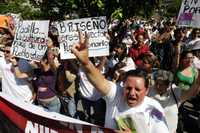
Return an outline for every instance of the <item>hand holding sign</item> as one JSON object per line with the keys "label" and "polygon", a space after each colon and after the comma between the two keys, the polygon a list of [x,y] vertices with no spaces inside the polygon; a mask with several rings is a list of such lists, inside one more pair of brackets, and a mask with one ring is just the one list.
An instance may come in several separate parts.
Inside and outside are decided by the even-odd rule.
{"label": "hand holding sign", "polygon": [[83,65],[87,65],[89,63],[88,52],[88,40],[89,38],[86,32],[85,34],[85,38],[82,33],[82,32],[79,31],[79,43],[74,44],[71,50],[72,50],[73,53],[77,58]]}

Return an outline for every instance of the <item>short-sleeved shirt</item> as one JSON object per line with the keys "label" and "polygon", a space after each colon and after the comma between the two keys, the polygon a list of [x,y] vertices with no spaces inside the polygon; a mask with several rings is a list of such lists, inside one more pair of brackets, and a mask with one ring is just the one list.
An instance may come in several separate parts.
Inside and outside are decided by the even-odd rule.
{"label": "short-sleeved shirt", "polygon": [[129,53],[128,55],[133,58],[134,61],[137,66],[139,66],[141,64],[142,60],[141,56],[146,53],[149,52],[149,46],[145,44],[139,47],[134,47],[130,48]]}
{"label": "short-sleeved shirt", "polygon": [[136,113],[140,113],[142,114],[144,118],[143,119],[145,124],[150,132],[151,133],[169,133],[167,125],[165,121],[164,111],[160,104],[156,101],[153,99],[146,96],[141,104],[135,107],[129,107],[126,102],[123,95],[123,88],[122,88],[118,85],[115,84],[111,82],[110,81],[111,89],[107,95],[103,98],[106,100],[106,114],[105,127],[110,128],[117,129],[117,124],[115,120],[118,116],[125,114],[131,115]]}
{"label": "short-sleeved shirt", "polygon": [[53,71],[49,70],[47,71],[43,71],[40,69],[35,69],[34,71],[34,75],[35,74],[37,78],[34,82],[37,87],[38,87],[37,90],[38,88],[37,94],[39,99],[45,99],[53,97],[56,95],[55,86],[56,76]]}
{"label": "short-sleeved shirt", "polygon": [[[177,103],[180,99],[181,94],[181,90],[175,86],[174,84],[167,89],[168,91],[165,93],[161,95],[158,94],[154,88],[151,88],[149,92],[148,96],[154,99],[159,102],[164,109],[165,114],[167,123],[169,128],[170,132],[173,133],[176,131],[178,122],[178,109],[176,101],[177,99]],[[172,93],[172,90],[169,88],[172,87],[173,91]],[[174,96],[175,95],[176,96],[176,100],[175,100]],[[174,95],[172,94],[174,93]]]}
{"label": "short-sleeved shirt", "polygon": [[[31,100],[33,95],[31,85],[29,81],[25,78],[21,79],[17,78],[14,73],[14,68],[12,67],[12,63],[7,63],[4,57],[1,57],[0,60],[0,69],[2,73],[2,92],[10,96],[11,97],[15,98],[17,100],[29,102],[32,102],[32,100]],[[20,66],[25,65],[24,63],[20,62],[18,62],[19,67]]]}

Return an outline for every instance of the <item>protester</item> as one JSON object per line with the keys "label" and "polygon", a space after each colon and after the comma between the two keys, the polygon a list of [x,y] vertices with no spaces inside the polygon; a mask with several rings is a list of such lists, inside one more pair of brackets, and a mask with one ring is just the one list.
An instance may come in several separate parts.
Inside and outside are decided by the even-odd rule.
{"label": "protester", "polygon": [[176,78],[176,82],[179,87],[184,91],[186,91],[190,90],[190,89],[193,84],[197,79],[198,75],[198,73],[197,69],[195,69],[193,65],[192,65],[194,57],[193,56],[192,52],[188,51],[186,51],[182,53],[180,59],[180,63],[178,71],[177,69]]}
{"label": "protester", "polygon": [[146,53],[149,52],[149,47],[148,45],[144,43],[144,35],[142,34],[138,34],[136,37],[136,39],[137,43],[131,47],[128,54],[134,61],[136,65],[137,66],[141,64],[141,56]]}
{"label": "protester", "polygon": [[27,102],[32,103],[34,99],[34,94],[33,96],[34,91],[30,83],[27,79],[23,77],[19,78],[16,75],[15,69],[19,69],[18,66],[22,66],[25,65],[24,62],[18,62],[18,65],[16,61],[15,63],[17,64],[12,63],[13,58],[11,54],[11,43],[9,43],[5,45],[4,52],[4,57],[0,57],[0,67],[2,74],[2,92],[17,100]]}
{"label": "protester", "polygon": [[[45,109],[49,111],[58,112],[60,112],[60,102],[57,96],[57,92],[55,91],[56,83],[56,76],[54,72],[51,68],[49,62],[47,52],[41,60],[40,63],[36,63],[38,64],[38,68],[33,70],[35,71],[30,75],[26,73],[24,73],[18,69],[15,68],[15,73],[16,73],[18,77],[26,78],[30,78],[32,79],[31,82],[35,88],[35,89],[37,92],[37,103]],[[12,62],[15,66],[16,61],[13,58]]]}
{"label": "protester", "polygon": [[[102,74],[95,67],[89,60],[88,55],[88,38],[84,39],[81,33],[79,33],[80,41],[80,42],[74,45],[73,46],[72,51],[77,58],[80,62],[86,74],[90,81],[98,91],[103,94],[106,101],[107,107],[106,114],[105,127],[107,127],[117,129],[117,124],[115,120],[116,118],[117,117],[127,112],[130,116],[131,115],[137,112],[139,113],[140,112],[145,114],[144,116],[143,114],[144,120],[148,120],[147,121],[143,123],[149,125],[149,128],[150,132],[154,133],[158,132],[167,133],[169,132],[167,126],[165,122],[165,118],[163,109],[160,105],[160,104],[153,100],[153,99],[146,97],[146,95],[148,91],[148,83],[144,71],[138,69],[130,71],[126,73],[126,77],[124,83],[124,91],[120,86],[120,88],[115,84],[106,80]],[[130,129],[123,129],[125,132],[125,130],[129,130],[130,132]]]}
{"label": "protester", "polygon": [[78,77],[75,73],[79,72],[78,71],[78,64],[77,66],[75,60],[69,60],[65,61],[62,61],[60,66],[58,67],[57,71],[56,88],[55,88],[59,95],[63,97],[61,98],[65,98],[59,100],[64,100],[65,101],[61,101],[63,107],[62,107],[63,109],[61,113],[62,113],[69,116],[76,118],[76,114],[77,110],[75,100],[75,94],[77,93],[78,87],[78,80],[77,82]]}
{"label": "protester", "polygon": [[174,31],[174,36],[175,40],[173,40],[170,42],[165,44],[163,48],[163,59],[161,61],[161,68],[166,70],[170,70],[170,71],[174,72],[178,69],[180,57],[180,55],[183,50],[183,46],[184,46],[182,42],[185,36],[185,34],[184,34],[182,29],[180,28],[179,28]]}
{"label": "protester", "polygon": [[[106,107],[104,99],[102,99],[103,96],[97,91],[93,85],[89,82],[87,77],[83,70],[80,67],[79,72],[79,79],[80,77],[79,85],[79,89],[81,96],[82,105],[85,113],[86,113],[86,118],[88,122],[94,123],[101,126],[104,126],[105,117],[105,113]],[[93,63],[98,70],[103,74],[104,74],[104,72],[102,68],[105,66],[106,62],[106,57],[100,57],[99,60],[101,61],[94,61]]]}
{"label": "protester", "polygon": [[128,52],[127,54],[128,49],[125,43],[120,43],[120,42],[114,46],[113,55],[108,58],[107,66],[105,66],[107,70],[106,76],[109,80],[116,81],[119,79],[121,73],[125,73],[124,72],[129,70],[137,68],[136,67],[136,66],[132,58],[128,56]]}
{"label": "protester", "polygon": [[[191,90],[186,92],[188,93],[183,93],[181,92],[181,88],[177,87],[173,82],[174,77],[172,72],[160,69],[156,72],[155,77],[156,78],[155,81],[156,81],[155,86],[151,87],[148,96],[152,97],[160,103],[164,109],[165,115],[166,115],[166,119],[169,129],[170,133],[175,133],[177,128],[178,120],[178,108],[181,103],[185,101],[198,94],[199,90],[200,92],[199,82],[198,80],[193,84]],[[200,77],[200,76],[198,77],[199,79]]]}
{"label": "protester", "polygon": [[138,66],[138,68],[142,68],[142,69],[146,70],[149,82],[149,87],[152,87],[155,83],[155,72],[159,67],[160,64],[157,58],[153,53],[150,52],[145,54],[140,58],[142,59],[142,63]]}

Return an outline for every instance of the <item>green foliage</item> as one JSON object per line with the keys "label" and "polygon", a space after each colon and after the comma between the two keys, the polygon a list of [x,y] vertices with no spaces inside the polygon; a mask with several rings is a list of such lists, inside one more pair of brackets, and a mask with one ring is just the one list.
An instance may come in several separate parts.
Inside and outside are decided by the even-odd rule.
{"label": "green foliage", "polygon": [[166,4],[166,0],[162,0],[161,2],[160,0],[160,5],[163,5],[161,6],[160,7],[160,11],[162,9],[163,10],[161,14],[162,16],[169,17],[177,16],[179,12],[179,10],[181,6],[182,0],[172,0],[170,3]]}
{"label": "green foliage", "polygon": [[1,3],[0,6],[0,14],[13,13],[19,14],[20,13],[24,20],[25,19],[40,19],[41,13],[39,11],[35,10],[29,5],[26,2],[26,0],[17,0],[11,1],[11,0],[5,3]]}
{"label": "green foliage", "polygon": [[9,12],[14,13],[21,13],[21,14],[24,19],[43,19],[58,20],[62,20],[66,19],[66,17],[74,18],[74,16],[81,17],[100,16],[104,15],[108,18],[114,18],[123,19],[134,16],[139,16],[147,18],[152,16],[151,15],[155,12],[155,10],[160,8],[161,9],[166,10],[161,15],[171,16],[177,13],[178,13],[180,7],[181,1],[182,0],[173,0],[173,4],[170,6],[164,7],[164,8],[160,6],[165,0],[143,0],[145,1],[139,0],[43,0],[39,3],[34,0],[5,0],[8,2],[0,3],[0,14],[4,14]]}
{"label": "green foliage", "polygon": [[117,19],[121,20],[123,17],[123,10],[120,8],[116,9],[111,15],[111,18],[116,19]]}

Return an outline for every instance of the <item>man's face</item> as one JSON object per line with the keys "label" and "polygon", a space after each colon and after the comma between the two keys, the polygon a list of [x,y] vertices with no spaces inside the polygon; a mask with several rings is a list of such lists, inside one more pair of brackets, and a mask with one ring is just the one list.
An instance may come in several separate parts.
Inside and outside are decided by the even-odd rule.
{"label": "man's face", "polygon": [[9,61],[11,57],[11,50],[10,52],[11,48],[12,47],[6,46],[4,49],[4,56],[7,61]]}
{"label": "man's face", "polygon": [[145,86],[145,82],[143,78],[139,77],[137,77],[129,76],[125,82],[124,85],[124,96],[127,103],[129,107],[134,107],[142,103],[144,99],[145,96],[147,95],[148,91],[146,87]]}
{"label": "man's face", "polygon": [[115,47],[114,50],[115,51],[117,55],[121,55],[123,52],[124,51],[123,48],[117,47]]}

